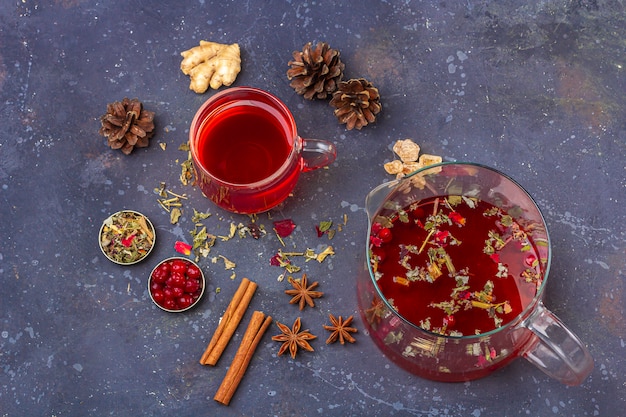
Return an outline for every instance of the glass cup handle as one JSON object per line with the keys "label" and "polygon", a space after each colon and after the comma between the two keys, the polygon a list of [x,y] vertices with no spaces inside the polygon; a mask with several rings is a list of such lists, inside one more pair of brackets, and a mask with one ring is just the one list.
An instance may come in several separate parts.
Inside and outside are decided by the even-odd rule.
{"label": "glass cup handle", "polygon": [[335,145],[328,141],[316,139],[306,139],[302,138],[302,153],[301,153],[303,164],[302,171],[305,172],[311,171],[331,164],[335,160],[337,152]]}
{"label": "glass cup handle", "polygon": [[522,356],[551,377],[567,385],[579,385],[592,371],[594,364],[593,359],[578,337],[563,324],[560,319],[545,307],[542,302],[539,302],[536,309],[523,325],[534,334],[529,344],[522,352]]}

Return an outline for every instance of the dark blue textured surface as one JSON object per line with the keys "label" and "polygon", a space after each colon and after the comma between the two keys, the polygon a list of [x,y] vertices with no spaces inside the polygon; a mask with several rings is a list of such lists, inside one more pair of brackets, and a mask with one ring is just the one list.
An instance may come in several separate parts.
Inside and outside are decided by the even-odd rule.
{"label": "dark blue textured surface", "polygon": [[[0,380],[0,416],[254,415],[475,417],[530,416],[619,416],[626,406],[625,186],[626,182],[625,8],[621,1],[593,0],[427,2],[423,1],[360,1],[339,5],[329,1],[162,1],[10,0],[0,4]],[[411,137],[428,153],[495,166],[519,181],[536,199],[548,222],[554,253],[546,304],[587,343],[597,366],[581,387],[564,387],[521,360],[487,378],[462,384],[435,383],[409,375],[384,358],[366,335],[356,307],[354,279],[364,247],[366,228],[364,197],[370,189],[391,178],[381,166],[392,158],[392,142]],[[260,87],[277,95],[291,108],[302,136],[333,139],[340,155],[330,169],[304,174],[293,195],[283,207],[257,219],[270,231],[273,219],[292,218],[298,226],[284,250],[322,249],[330,242],[337,254],[321,263],[297,261],[326,294],[313,309],[298,310],[282,292],[289,284],[276,280],[281,271],[268,261],[281,246],[275,235],[218,242],[201,264],[210,281],[207,293],[198,307],[180,316],[164,313],[152,304],[146,289],[147,276],[158,260],[172,255],[175,240],[190,240],[192,209],[213,213],[205,222],[210,233],[226,235],[231,224],[250,220],[215,209],[196,188],[182,186],[178,179],[185,154],[176,148],[187,139],[188,127],[197,107],[213,93],[194,94],[179,68],[181,51],[195,46],[201,39],[241,45],[242,69],[235,84]],[[298,315],[317,337],[313,353],[276,357],[275,325],[266,334],[229,408],[212,400],[244,330],[240,329],[216,368],[201,367],[197,362],[241,277],[247,276],[260,284],[251,308],[261,310],[290,325]],[[309,41],[325,41],[341,52],[347,78],[365,77],[379,88],[384,108],[376,123],[359,131],[345,131],[325,102],[307,102],[293,92],[285,75],[291,55]],[[158,244],[146,262],[123,268],[107,261],[98,249],[97,236],[103,218],[124,207],[148,214],[157,229]],[[97,132],[108,102],[137,97],[156,114],[156,133],[149,148],[136,150],[129,156],[109,149]],[[327,313],[355,316],[357,344],[325,346]],[[188,194],[181,220],[173,226],[152,190],[164,181],[173,192]],[[345,214],[349,222],[332,240],[317,237],[314,226],[325,219],[341,223]],[[210,259],[222,255],[236,263],[235,276]]]}

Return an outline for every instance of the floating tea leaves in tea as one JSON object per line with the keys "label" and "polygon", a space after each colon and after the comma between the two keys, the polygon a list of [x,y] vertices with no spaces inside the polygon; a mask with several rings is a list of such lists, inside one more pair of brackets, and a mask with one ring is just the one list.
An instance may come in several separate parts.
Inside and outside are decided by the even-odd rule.
{"label": "floating tea leaves in tea", "polygon": [[521,219],[516,219],[502,209],[475,198],[451,195],[428,198],[400,209],[389,217],[377,217],[372,226],[370,241],[370,260],[379,288],[398,313],[412,323],[434,333],[450,336],[472,335],[485,333],[500,327],[518,316],[534,297],[543,277],[543,263],[538,248],[543,242],[533,240],[532,229],[540,226]]}

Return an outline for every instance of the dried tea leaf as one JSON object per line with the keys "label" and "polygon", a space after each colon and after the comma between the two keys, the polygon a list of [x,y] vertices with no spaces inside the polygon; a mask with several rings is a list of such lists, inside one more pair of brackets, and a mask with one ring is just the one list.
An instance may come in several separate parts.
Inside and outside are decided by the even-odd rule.
{"label": "dried tea leaf", "polygon": [[206,219],[211,216],[211,213],[207,212],[208,213],[204,213],[198,212],[195,208],[193,209],[194,213],[191,220],[192,220],[193,223],[198,223],[205,219]]}
{"label": "dried tea leaf", "polygon": [[170,213],[170,223],[172,224],[176,224],[182,214],[181,210],[178,208],[173,208]]}
{"label": "dried tea leaf", "polygon": [[318,254],[316,258],[319,263],[323,262],[326,258],[328,256],[333,255],[335,254],[334,250],[332,246],[328,246],[326,249],[319,254]]}
{"label": "dried tea leaf", "polygon": [[189,158],[181,163],[181,167],[180,182],[186,186],[194,182],[194,170],[192,160]]}
{"label": "dried tea leaf", "polygon": [[226,270],[231,270],[235,268],[236,266],[235,262],[233,262],[228,259],[224,256],[223,255],[219,255],[219,258],[223,259],[224,263],[224,266]]}
{"label": "dried tea leaf", "polygon": [[318,230],[323,233],[329,230],[332,226],[333,222],[329,220],[330,221],[324,221],[320,222]]}

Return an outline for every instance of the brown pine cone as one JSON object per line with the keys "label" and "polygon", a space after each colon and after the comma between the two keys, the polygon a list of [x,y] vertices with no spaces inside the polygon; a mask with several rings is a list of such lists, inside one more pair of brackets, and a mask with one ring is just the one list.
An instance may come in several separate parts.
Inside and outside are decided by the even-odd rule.
{"label": "brown pine cone", "polygon": [[141,102],[137,99],[131,99],[125,98],[120,102],[115,102],[107,105],[107,113],[100,118],[102,126],[99,130],[99,134],[106,137],[108,141],[108,145],[113,149],[121,149],[124,154],[130,154],[135,147],[147,147],[150,139],[154,133],[154,112],[150,111],[144,110]]}
{"label": "brown pine cone", "polygon": [[337,89],[337,83],[341,80],[345,66],[341,60],[339,51],[332,49],[326,42],[318,42],[314,50],[310,42],[304,46],[302,51],[293,51],[293,60],[288,63],[291,67],[287,72],[288,79],[291,80],[290,86],[300,95],[307,99],[311,100],[315,98],[320,99],[325,99]]}
{"label": "brown pine cone", "polygon": [[337,91],[334,92],[330,105],[336,108],[334,112],[340,123],[345,123],[348,130],[351,130],[356,127],[359,131],[364,126],[375,121],[375,115],[381,111],[382,107],[378,90],[367,80],[361,78],[359,79],[353,79],[339,83]]}

